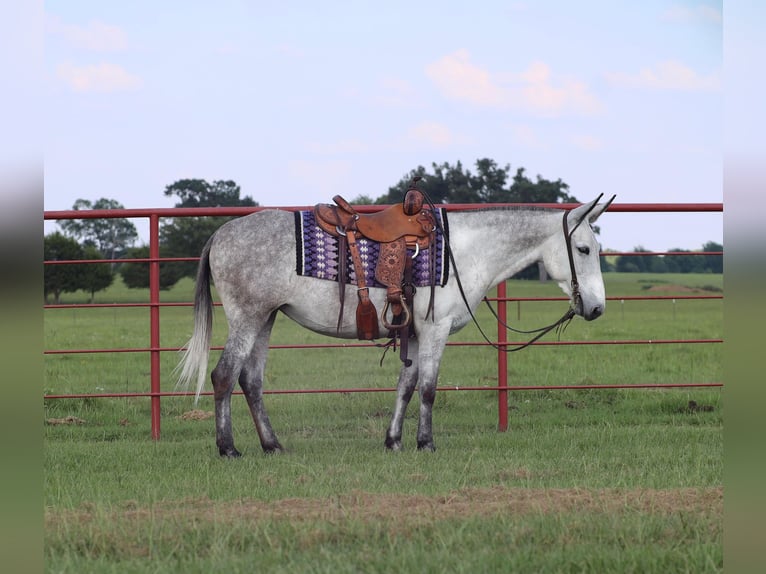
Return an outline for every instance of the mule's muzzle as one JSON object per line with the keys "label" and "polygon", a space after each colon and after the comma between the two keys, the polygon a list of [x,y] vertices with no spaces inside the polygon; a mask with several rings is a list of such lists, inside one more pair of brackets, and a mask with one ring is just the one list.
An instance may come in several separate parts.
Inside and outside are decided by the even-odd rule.
{"label": "mule's muzzle", "polygon": [[604,312],[604,305],[595,305],[590,307],[586,307],[583,302],[581,297],[577,296],[574,301],[572,307],[575,314],[580,316],[587,321],[591,321],[601,316]]}
{"label": "mule's muzzle", "polygon": [[591,321],[601,316],[604,311],[604,307],[601,305],[596,305],[591,308],[588,313],[582,313],[583,318],[587,321]]}

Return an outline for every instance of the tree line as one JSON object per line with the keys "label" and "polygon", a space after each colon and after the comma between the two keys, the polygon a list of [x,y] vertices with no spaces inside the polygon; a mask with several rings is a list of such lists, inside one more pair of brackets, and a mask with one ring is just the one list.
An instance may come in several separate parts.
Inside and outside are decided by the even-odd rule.
{"label": "tree line", "polygon": [[[118,260],[110,264],[85,263],[74,265],[45,265],[44,290],[46,301],[52,296],[57,303],[62,293],[83,290],[93,295],[111,285],[117,272],[129,288],[147,288],[149,284],[149,266],[145,263],[121,263],[121,259],[149,258],[149,245],[134,246],[139,236],[135,227],[127,218],[67,220],[59,223],[61,229],[44,237],[44,255],[46,260]],[[412,169],[377,199],[363,193],[350,200],[353,204],[390,204],[400,202],[414,177],[421,177],[418,186],[436,203],[581,203],[569,191],[569,186],[560,179],[549,180],[538,175],[533,181],[521,167],[512,172],[510,165],[500,166],[493,160],[485,158],[475,161],[474,170],[465,168],[461,162],[432,164],[430,170],[422,166]],[[241,187],[231,180],[181,179],[165,187],[164,196],[178,198],[175,207],[255,207],[260,205],[248,195],[241,196]],[[185,217],[163,219],[160,229],[160,257],[196,257],[213,232],[232,217]],[[614,264],[602,257],[602,270],[630,272],[722,272],[722,257],[709,256],[637,257],[619,256]],[[160,289],[168,290],[183,277],[195,277],[196,262],[163,262],[160,266]],[[83,199],[77,199],[72,209],[124,209],[120,202],[102,197],[94,202]],[[518,274],[518,278],[538,278],[538,266],[534,265]],[[706,251],[723,251],[722,245],[711,242],[702,247]],[[638,246],[635,251],[645,251]]]}
{"label": "tree line", "polygon": [[[118,260],[110,264],[85,263],[69,265],[46,265],[44,272],[44,292],[46,303],[52,295],[53,303],[58,303],[62,293],[83,290],[91,294],[91,301],[95,292],[105,289],[112,284],[115,274],[119,274],[128,288],[147,288],[149,284],[149,267],[147,263],[120,262],[121,259],[147,259],[150,254],[148,245],[134,246],[139,236],[134,224],[126,218],[99,219],[65,220],[58,224],[61,229],[44,237],[44,257],[46,261],[100,259]],[[160,228],[160,257],[197,257],[213,232],[232,217],[191,217],[164,219]],[[241,189],[233,180],[218,180],[211,183],[201,179],[181,179],[165,187],[164,195],[179,198],[174,207],[208,207],[259,206],[250,196],[240,197]],[[169,262],[160,264],[160,288],[165,290],[169,289],[185,276],[193,277],[196,272],[196,262]],[[103,198],[94,202],[78,199],[72,209],[125,209],[118,201]]]}
{"label": "tree line", "polygon": [[[705,243],[699,251],[711,254],[709,255],[683,255],[683,253],[691,253],[690,249],[672,248],[666,251],[674,255],[663,255],[619,256],[610,270],[621,272],[674,273],[723,273],[723,256],[714,253],[723,251],[723,245],[715,242],[710,241]],[[634,247],[634,253],[651,253],[642,246]]]}

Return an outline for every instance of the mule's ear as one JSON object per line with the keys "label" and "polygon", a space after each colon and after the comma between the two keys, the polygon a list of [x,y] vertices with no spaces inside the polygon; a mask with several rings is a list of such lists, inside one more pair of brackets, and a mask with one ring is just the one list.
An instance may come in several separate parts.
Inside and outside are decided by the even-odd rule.
{"label": "mule's ear", "polygon": [[600,204],[596,205],[594,209],[588,215],[588,222],[592,224],[597,220],[599,216],[607,210],[616,197],[614,194],[605,204]]}
{"label": "mule's ear", "polygon": [[573,230],[576,226],[580,225],[582,221],[586,216],[589,217],[588,221],[593,221],[590,215],[599,209],[597,203],[603,194],[593,200],[569,211],[567,218],[567,222],[570,230]]}
{"label": "mule's ear", "polygon": [[603,193],[595,199],[589,202],[571,210],[568,215],[568,224],[570,229],[572,229],[580,224],[585,217],[590,224],[596,221],[599,216],[609,208],[616,195],[612,197],[609,201],[603,204],[596,203],[603,197]]}

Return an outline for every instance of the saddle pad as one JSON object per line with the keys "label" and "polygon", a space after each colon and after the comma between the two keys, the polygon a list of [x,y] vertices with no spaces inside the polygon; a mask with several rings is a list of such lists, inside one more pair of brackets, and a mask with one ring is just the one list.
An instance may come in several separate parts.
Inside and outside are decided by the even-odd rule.
{"label": "saddle pad", "polygon": [[[297,275],[337,281],[339,254],[338,238],[331,235],[320,228],[315,221],[313,210],[295,212],[296,256],[296,269]],[[442,226],[436,230],[435,245],[430,249],[436,249],[436,285],[442,286],[447,283],[449,271],[448,258],[445,253],[445,239],[442,228],[448,237],[448,231],[446,211],[442,209],[436,209],[435,214]],[[362,237],[357,243],[364,268],[366,284],[371,287],[386,287],[375,280],[375,271],[380,251],[380,244]],[[422,250],[413,261],[413,279],[416,286],[430,286],[429,261],[429,249]],[[346,252],[348,276],[348,283],[357,284],[356,275],[350,254]],[[414,250],[408,250],[409,254],[414,254]]]}

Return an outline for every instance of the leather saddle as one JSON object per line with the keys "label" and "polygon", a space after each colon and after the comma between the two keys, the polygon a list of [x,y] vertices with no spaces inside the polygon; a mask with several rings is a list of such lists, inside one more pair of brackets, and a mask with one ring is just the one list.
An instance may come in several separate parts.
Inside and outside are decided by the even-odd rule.
{"label": "leather saddle", "polygon": [[[361,258],[356,241],[362,237],[380,244],[380,253],[375,271],[375,279],[387,288],[386,304],[381,314],[381,321],[388,330],[394,342],[398,336],[401,342],[402,359],[406,364],[406,341],[410,335],[409,328],[412,322],[411,309],[415,289],[412,283],[412,259],[422,250],[429,249],[429,257],[434,258],[434,250],[428,248],[433,245],[436,227],[435,215],[429,207],[424,207],[424,197],[422,192],[412,186],[407,192],[403,201],[378,212],[366,214],[359,213],[345,199],[338,195],[333,198],[335,205],[319,204],[314,207],[315,220],[318,226],[328,233],[339,238],[339,252],[340,266],[338,275],[340,304],[338,323],[339,330],[343,319],[345,286],[348,272],[345,264],[347,251],[351,256],[357,280],[357,291],[359,300],[356,313],[357,333],[359,339],[371,340],[379,337],[378,318],[376,309],[370,300]],[[435,276],[435,270],[431,275],[431,299],[429,313],[433,304]],[[387,320],[389,306],[392,312],[392,321]],[[415,250],[415,256],[409,254],[408,247]]]}
{"label": "leather saddle", "polygon": [[316,223],[324,230],[332,235],[339,236],[344,234],[349,230],[353,231],[357,239],[361,237],[383,244],[392,242],[404,237],[408,244],[413,245],[418,244],[422,250],[428,248],[435,228],[433,216],[430,210],[422,211],[422,194],[420,201],[411,201],[407,208],[404,202],[392,205],[382,211],[360,215],[342,196],[336,195],[333,199],[337,205],[318,204],[314,209]]}

